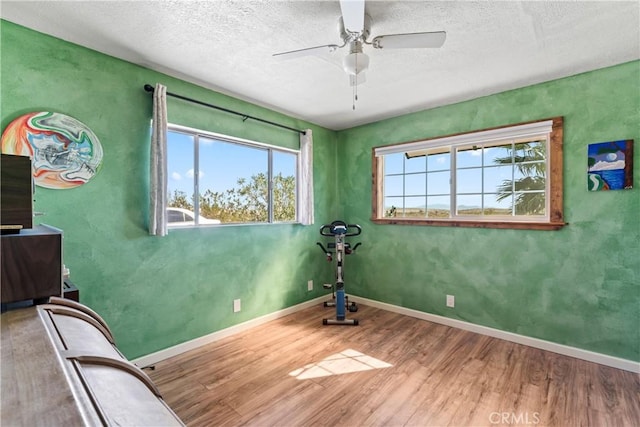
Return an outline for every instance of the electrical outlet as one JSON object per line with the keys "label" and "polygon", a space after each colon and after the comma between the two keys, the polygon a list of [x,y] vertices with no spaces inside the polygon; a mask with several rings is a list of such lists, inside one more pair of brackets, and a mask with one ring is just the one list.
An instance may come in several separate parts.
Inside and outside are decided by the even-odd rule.
{"label": "electrical outlet", "polygon": [[236,313],[241,311],[241,300],[239,299],[235,299],[233,302],[233,312]]}
{"label": "electrical outlet", "polygon": [[312,291],[313,289],[313,280],[308,280],[307,284],[308,286],[308,291]]}
{"label": "electrical outlet", "polygon": [[447,295],[446,298],[446,306],[449,307],[455,307],[455,297],[452,295]]}

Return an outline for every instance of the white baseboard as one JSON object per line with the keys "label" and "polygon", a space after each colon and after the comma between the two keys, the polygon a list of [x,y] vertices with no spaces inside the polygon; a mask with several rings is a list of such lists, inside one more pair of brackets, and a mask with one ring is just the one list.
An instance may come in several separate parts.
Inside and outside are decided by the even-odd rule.
{"label": "white baseboard", "polygon": [[636,373],[640,373],[640,362],[633,361],[577,348],[552,342],[513,333],[467,322],[459,320],[406,308],[365,298],[354,296],[350,296],[350,300],[370,306],[397,313],[428,321],[493,337],[568,356]]}
{"label": "white baseboard", "polygon": [[[529,346],[628,371],[640,374],[640,362],[633,361],[577,348],[471,323],[402,307],[369,299],[350,295],[349,300],[381,309],[440,324]],[[168,348],[133,360],[131,361],[138,366],[143,367],[152,365],[166,359],[247,330],[260,325],[321,303],[327,299],[326,295],[309,301],[250,320],[230,327]]]}
{"label": "white baseboard", "polygon": [[131,362],[140,367],[150,366],[161,361],[180,354],[233,335],[274,320],[321,303],[328,298],[323,296],[265,315],[256,318],[198,338],[149,354],[133,360]]}

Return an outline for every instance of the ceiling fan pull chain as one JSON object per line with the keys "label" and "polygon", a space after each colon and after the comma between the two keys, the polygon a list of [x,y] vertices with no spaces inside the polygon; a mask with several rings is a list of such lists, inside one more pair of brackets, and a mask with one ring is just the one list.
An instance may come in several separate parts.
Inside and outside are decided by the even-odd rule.
{"label": "ceiling fan pull chain", "polygon": [[[357,90],[357,84],[353,86],[352,91],[352,108],[355,112],[355,102],[357,98],[356,92]],[[357,76],[353,77],[357,79]],[[354,82],[357,83],[357,80]]]}
{"label": "ceiling fan pull chain", "polygon": [[354,112],[355,110],[355,103],[358,99],[357,93],[358,81],[358,74],[359,70],[358,65],[358,56],[356,53],[355,60],[356,70],[356,74],[354,75],[353,96],[353,103],[352,108]]}
{"label": "ceiling fan pull chain", "polygon": [[353,99],[352,108],[355,112],[355,104],[357,100],[358,102],[358,76],[357,74],[353,76],[353,80],[352,93]]}

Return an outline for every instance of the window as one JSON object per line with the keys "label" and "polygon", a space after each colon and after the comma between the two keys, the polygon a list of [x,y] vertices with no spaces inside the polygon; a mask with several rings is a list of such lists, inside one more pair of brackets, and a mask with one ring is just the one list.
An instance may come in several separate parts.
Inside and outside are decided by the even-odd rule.
{"label": "window", "polygon": [[168,125],[167,141],[168,199],[167,205],[168,223],[169,228],[221,224],[292,222],[296,221],[296,196],[298,151],[172,125]]}
{"label": "window", "polygon": [[552,119],[426,140],[373,148],[373,221],[382,224],[410,224],[496,228],[557,229],[564,226],[562,208],[562,116]]}

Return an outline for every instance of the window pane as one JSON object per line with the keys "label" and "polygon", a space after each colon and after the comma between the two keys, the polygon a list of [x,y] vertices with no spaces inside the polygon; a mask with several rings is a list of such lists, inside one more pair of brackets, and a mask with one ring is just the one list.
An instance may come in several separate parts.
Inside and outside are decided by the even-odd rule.
{"label": "window pane", "polygon": [[268,150],[205,138],[200,138],[200,214],[206,218],[217,219],[224,223],[245,222],[268,222],[268,188],[267,184],[268,168]]}
{"label": "window pane", "polygon": [[511,191],[512,187],[512,178],[513,166],[496,166],[492,167],[484,168],[484,193],[491,193],[505,191]]}
{"label": "window pane", "polygon": [[482,201],[482,195],[467,195],[463,196],[457,196],[457,205],[456,209],[458,215],[481,215],[482,211],[481,205]]}
{"label": "window pane", "polygon": [[295,154],[276,151],[272,151],[272,157],[273,167],[272,171],[273,181],[273,222],[295,221],[296,217],[296,168],[297,158]]}
{"label": "window pane", "polygon": [[474,149],[470,147],[468,148],[459,148],[457,151],[456,163],[456,167],[459,168],[478,166],[482,166],[482,149],[478,148]]}
{"label": "window pane", "polygon": [[512,164],[512,146],[510,143],[502,145],[484,148],[484,166],[506,164]]}
{"label": "window pane", "polygon": [[403,203],[403,197],[385,197],[384,210],[384,218],[391,218],[401,216],[401,214]]}
{"label": "window pane", "polygon": [[448,218],[450,215],[450,199],[449,195],[445,196],[431,196],[427,197],[428,218]]}
{"label": "window pane", "polygon": [[[167,132],[167,144],[168,198],[167,206],[183,208],[188,210],[193,211],[194,179],[194,140],[193,136],[188,135],[176,132]],[[183,222],[176,217],[173,222]]]}
{"label": "window pane", "polygon": [[407,158],[404,159],[405,165],[405,173],[420,172],[426,172],[426,157],[422,157],[415,157],[407,159]]}
{"label": "window pane", "polygon": [[483,214],[491,216],[492,215],[510,216],[512,213],[511,207],[512,205],[512,193],[504,194],[490,194],[484,196],[484,207]]}
{"label": "window pane", "polygon": [[384,171],[385,175],[394,174],[399,174],[403,173],[403,169],[404,155],[403,153],[394,153],[396,154],[391,154],[383,156],[384,162]]}
{"label": "window pane", "polygon": [[456,181],[457,194],[468,193],[482,193],[482,169],[478,168],[468,169],[457,170]]}
{"label": "window pane", "polygon": [[530,192],[526,193],[520,192],[515,192],[515,209],[516,215],[525,215],[530,216],[545,215],[545,192]]}
{"label": "window pane", "polygon": [[425,207],[426,201],[424,196],[420,197],[409,197],[405,198],[405,217],[422,218],[426,218],[426,211]]}
{"label": "window pane", "polygon": [[450,195],[450,171],[446,171],[438,172],[427,173],[427,195]]}
{"label": "window pane", "polygon": [[417,174],[405,175],[405,195],[426,195],[426,174],[424,173]]}
{"label": "window pane", "polygon": [[545,185],[544,164],[536,163],[530,163],[528,164],[522,164],[516,167],[514,171],[514,186],[517,191],[540,190],[545,190]]}
{"label": "window pane", "polygon": [[546,146],[545,141],[536,141],[532,142],[516,143],[515,146],[515,155],[514,153],[515,161],[518,162],[537,161],[546,159]]}
{"label": "window pane", "polygon": [[450,170],[450,164],[451,160],[450,153],[446,152],[448,153],[434,154],[427,156],[427,170],[429,171]]}
{"label": "window pane", "polygon": [[404,177],[401,175],[397,176],[386,176],[384,183],[384,194],[387,196],[403,196],[403,185]]}

